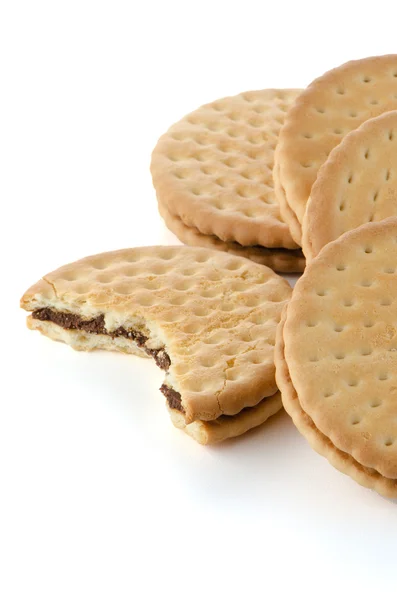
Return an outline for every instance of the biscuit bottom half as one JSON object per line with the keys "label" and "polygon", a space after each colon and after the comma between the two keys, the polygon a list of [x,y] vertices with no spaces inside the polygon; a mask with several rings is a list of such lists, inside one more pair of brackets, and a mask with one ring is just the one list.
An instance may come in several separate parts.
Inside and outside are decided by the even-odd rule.
{"label": "biscuit bottom half", "polygon": [[284,273],[302,273],[305,268],[305,259],[301,249],[269,248],[257,245],[255,246],[244,246],[232,241],[227,242],[222,240],[216,236],[204,234],[194,227],[186,225],[180,216],[172,214],[160,201],[158,205],[159,212],[167,228],[183,243],[192,246],[204,247],[218,250],[249,259],[258,264],[264,265],[277,272]]}
{"label": "biscuit bottom half", "polygon": [[[37,330],[51,339],[64,342],[77,350],[89,351],[95,349],[114,350],[137,355],[143,357],[151,356],[159,367],[167,373],[171,363],[171,359],[164,347],[153,348],[146,345],[148,338],[145,333],[136,329],[127,329],[120,327],[111,332],[106,331],[104,315],[100,315],[90,320],[83,319],[79,315],[67,312],[62,312],[47,306],[34,310],[27,320],[28,327],[33,330]],[[188,424],[186,423],[180,393],[173,388],[167,378],[160,389],[167,400],[167,405],[173,424],[184,431],[201,444],[212,444],[233,437],[239,436],[251,429],[260,425],[282,408],[281,396],[279,392],[271,396],[264,398],[255,406],[245,408],[235,415],[222,415],[212,421],[196,420]]]}
{"label": "biscuit bottom half", "polygon": [[287,313],[284,309],[283,317],[277,331],[277,338],[275,350],[276,372],[276,380],[282,394],[284,408],[290,416],[299,432],[305,437],[313,449],[326,458],[336,469],[352,478],[363,486],[373,489],[381,495],[392,498],[397,498],[397,480],[386,477],[374,469],[364,466],[351,455],[337,448],[330,439],[319,430],[309,415],[302,409],[296,389],[293,384],[285,357],[285,343],[283,337],[283,332]]}

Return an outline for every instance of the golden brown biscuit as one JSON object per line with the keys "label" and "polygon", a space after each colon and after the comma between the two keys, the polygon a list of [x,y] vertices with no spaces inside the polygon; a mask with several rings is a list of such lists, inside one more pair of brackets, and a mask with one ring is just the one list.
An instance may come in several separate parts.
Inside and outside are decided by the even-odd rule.
{"label": "golden brown biscuit", "polygon": [[298,395],[291,380],[285,356],[285,351],[283,335],[283,329],[287,310],[283,310],[284,315],[278,329],[275,356],[277,368],[276,374],[277,382],[281,392],[283,405],[286,411],[291,417],[296,427],[309,443],[313,449],[328,460],[332,466],[341,472],[349,476],[363,486],[370,488],[387,497],[397,497],[397,479],[388,479],[375,470],[363,466],[350,455],[337,448],[315,425],[313,421],[303,410],[299,402]]}
{"label": "golden brown biscuit", "polygon": [[282,217],[289,226],[293,238],[297,244],[302,245],[302,224],[307,203],[319,169],[325,161],[334,147],[338,145],[346,134],[360,126],[363,122],[384,112],[397,109],[397,54],[363,59],[349,62],[326,73],[317,79],[302,92],[288,113],[280,133],[275,156],[274,176],[276,196],[281,208]]}
{"label": "golden brown biscuit", "polygon": [[[274,359],[275,330],[283,307],[290,296],[290,288],[287,282],[267,268],[245,259],[202,248],[161,246],[123,250],[91,256],[62,267],[47,275],[28,290],[21,300],[21,306],[33,314],[27,318],[29,327],[40,331],[51,338],[64,341],[80,351],[101,348],[152,356],[166,374],[162,390],[168,401],[169,407],[178,410],[187,425],[195,421],[213,421],[223,415],[233,416],[276,393]],[[258,412],[251,421],[258,424]],[[266,409],[260,413],[264,418]]]}
{"label": "golden brown biscuit", "polygon": [[364,122],[359,128],[349,133],[337,147],[333,149],[328,158],[319,171],[317,179],[313,186],[303,222],[303,250],[308,261],[316,256],[323,246],[348,231],[368,222],[378,221],[397,214],[397,111],[391,111]]}
{"label": "golden brown biscuit", "polygon": [[216,443],[230,438],[239,436],[256,427],[262,424],[279,411],[282,407],[281,395],[279,391],[274,395],[265,398],[255,406],[243,409],[237,415],[231,416],[223,415],[212,421],[195,421],[188,425],[180,412],[174,409],[168,408],[173,423],[176,427],[181,429],[195,440],[204,445]]}
{"label": "golden brown biscuit", "polygon": [[285,315],[285,323],[280,326],[276,356],[277,377],[286,410],[292,415],[297,426],[316,450],[323,454],[342,471],[383,494],[397,496],[397,329],[395,323],[395,300],[397,296],[397,217],[377,223],[371,223],[349,232],[327,245],[309,265],[296,285]]}
{"label": "golden brown biscuit", "polygon": [[286,112],[300,90],[259,90],[221,99],[203,106],[191,113],[175,124],[160,138],[152,154],[151,171],[158,200],[170,214],[177,215],[188,227],[193,228],[206,235],[213,235],[225,242],[236,242],[244,246],[260,245],[267,248],[278,247],[293,249],[298,247],[291,237],[287,225],[283,222],[274,192],[272,171],[278,134],[284,120]]}

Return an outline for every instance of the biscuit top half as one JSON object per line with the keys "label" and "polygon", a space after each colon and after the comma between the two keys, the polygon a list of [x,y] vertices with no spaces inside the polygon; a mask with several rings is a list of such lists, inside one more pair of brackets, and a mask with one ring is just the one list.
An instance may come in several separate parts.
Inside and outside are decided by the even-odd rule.
{"label": "biscuit top half", "polygon": [[397,325],[396,316],[397,294],[397,218],[393,217],[378,223],[369,223],[345,234],[337,240],[328,244],[310,264],[296,286],[287,309],[287,316],[284,328],[285,357],[293,386],[297,393],[301,407],[311,418],[316,426],[338,449],[351,455],[363,466],[374,469],[386,477],[397,479]]}
{"label": "biscuit top half", "polygon": [[306,258],[310,260],[316,256],[323,246],[348,231],[368,222],[378,221],[397,214],[397,111],[391,111],[364,122],[359,128],[347,134],[340,144],[332,150],[328,159],[320,169],[315,183],[312,188],[303,223],[303,247]]}
{"label": "biscuit top half", "polygon": [[[359,126],[366,120],[397,108],[397,55],[386,55],[349,62],[326,73],[314,81],[300,95],[288,113],[283,127],[280,132],[275,159],[275,167],[288,204],[297,217],[298,224],[302,224],[307,202],[319,169],[325,161],[333,148],[338,145],[346,134]],[[294,240],[300,243],[301,240],[294,235]]]}
{"label": "biscuit top half", "polygon": [[288,227],[281,217],[280,208],[274,194],[272,172],[278,135],[288,109],[300,91],[292,89],[267,89],[247,92],[235,96],[223,98],[200,107],[172,126],[159,140],[152,154],[151,171],[158,200],[172,214],[179,216],[188,227],[195,227],[203,234],[216,236],[226,242],[237,242],[245,246],[283,247],[293,249],[299,247],[292,239]]}
{"label": "biscuit top half", "polygon": [[21,306],[29,312],[47,308],[60,312],[76,315],[85,320],[103,318],[106,332],[110,334],[118,329],[138,331],[147,338],[148,348],[165,348],[171,362],[167,376],[169,385],[180,394],[187,422],[197,419],[211,420],[222,414],[232,415],[276,392],[274,358],[275,335],[281,312],[291,293],[289,284],[269,269],[245,259],[202,248],[161,246],[128,249],[91,256],[64,266],[45,276],[26,292],[21,301]]}

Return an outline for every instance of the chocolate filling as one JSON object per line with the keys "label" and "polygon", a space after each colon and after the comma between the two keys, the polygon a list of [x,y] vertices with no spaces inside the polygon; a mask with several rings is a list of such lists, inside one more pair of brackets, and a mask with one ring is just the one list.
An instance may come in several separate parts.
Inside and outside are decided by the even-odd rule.
{"label": "chocolate filling", "polygon": [[279,247],[270,248],[259,245],[249,246],[243,246],[237,242],[232,242],[244,249],[249,248],[256,249],[261,251],[266,250],[279,253],[288,256],[294,256],[298,258],[304,258],[303,250],[299,248],[297,249],[291,249]]}
{"label": "chocolate filling", "polygon": [[157,349],[153,349],[146,346],[148,338],[139,331],[120,327],[113,331],[108,332],[105,326],[104,314],[89,320],[85,320],[78,315],[70,313],[56,311],[48,307],[34,310],[31,317],[43,321],[50,321],[65,329],[80,330],[93,334],[98,334],[107,335],[113,338],[118,337],[124,337],[132,340],[149,355],[153,357],[157,365],[167,372],[171,364],[170,358],[163,348]]}
{"label": "chocolate filling", "polygon": [[181,397],[180,393],[176,391],[172,388],[165,384],[161,385],[160,390],[166,398],[169,406],[171,409],[175,409],[184,412],[181,401]]}

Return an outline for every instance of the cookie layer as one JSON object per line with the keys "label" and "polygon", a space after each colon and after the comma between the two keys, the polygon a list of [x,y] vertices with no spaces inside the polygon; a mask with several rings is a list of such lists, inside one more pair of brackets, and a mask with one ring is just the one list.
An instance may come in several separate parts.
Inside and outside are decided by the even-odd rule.
{"label": "cookie layer", "polygon": [[272,173],[276,143],[286,112],[298,94],[300,90],[259,90],[221,99],[203,106],[191,113],[175,124],[160,138],[152,154],[151,169],[154,184],[159,202],[172,214],[179,216],[188,227],[195,228],[205,235],[213,235],[226,242],[237,242],[244,246],[260,245],[268,248],[279,247],[293,249],[299,247],[292,239],[287,226],[281,217],[279,206],[274,193]]}
{"label": "cookie layer", "polygon": [[172,422],[176,427],[181,429],[202,445],[217,443],[230,438],[239,436],[251,429],[257,427],[265,422],[282,408],[281,396],[279,391],[276,394],[264,399],[254,407],[244,409],[235,416],[226,416],[224,415],[213,421],[196,421],[188,425],[179,411],[170,409],[169,410]]}
{"label": "cookie layer", "polygon": [[391,111],[364,122],[359,128],[349,133],[337,147],[333,149],[324,165],[320,168],[317,179],[312,188],[303,223],[303,250],[308,261],[316,256],[323,246],[348,231],[368,222],[378,221],[397,214],[397,111]]}
{"label": "cookie layer", "polygon": [[387,479],[397,479],[397,329],[395,323],[395,299],[397,295],[397,217],[377,223],[370,223],[348,233],[326,246],[308,266],[302,278],[297,282],[288,310],[283,332],[285,357],[292,386],[296,392],[302,411],[312,420],[314,425],[337,449],[351,457],[364,468],[373,470]]}
{"label": "cookie layer", "polygon": [[278,249],[276,248],[270,249],[259,246],[242,246],[235,242],[224,242],[215,236],[211,236],[200,233],[196,228],[185,225],[178,216],[170,214],[166,208],[159,202],[159,211],[167,227],[177,236],[179,240],[188,245],[205,247],[222,251],[238,256],[244,257],[282,273],[300,273],[304,271],[305,265],[305,261],[301,249],[293,250],[289,250],[282,248]]}
{"label": "cookie layer", "polygon": [[397,55],[388,55],[352,61],[330,71],[313,82],[307,89],[302,92],[288,113],[279,136],[275,158],[274,176],[276,184],[275,188],[283,219],[288,223],[293,237],[297,244],[301,245],[302,239],[301,227],[307,203],[319,169],[334,147],[338,145],[346,134],[355,129],[368,119],[397,108]]}
{"label": "cookie layer", "polygon": [[[273,359],[276,328],[283,306],[291,294],[288,283],[269,269],[242,258],[231,256],[225,253],[198,248],[168,246],[129,249],[92,256],[62,267],[46,276],[26,292],[21,301],[22,308],[33,312],[28,323],[51,337],[60,337],[77,349],[92,349],[98,347],[110,347],[143,355],[150,354],[164,362],[167,375],[164,383],[181,396],[181,408],[187,425],[194,420],[214,420],[223,414],[234,415],[247,407],[256,405],[265,397],[273,395],[276,391]],[[56,319],[35,317],[44,309],[71,315],[67,321],[60,315]]]}
{"label": "cookie layer", "polygon": [[303,410],[299,402],[298,395],[292,383],[285,357],[285,348],[283,334],[287,310],[283,309],[283,316],[277,331],[277,337],[275,353],[277,383],[281,392],[283,405],[285,409],[291,417],[297,429],[307,440],[313,449],[326,458],[336,469],[352,478],[363,486],[370,488],[387,497],[397,497],[397,479],[388,479],[375,470],[363,466],[350,455],[337,448],[322,432],[318,430],[313,421]]}

